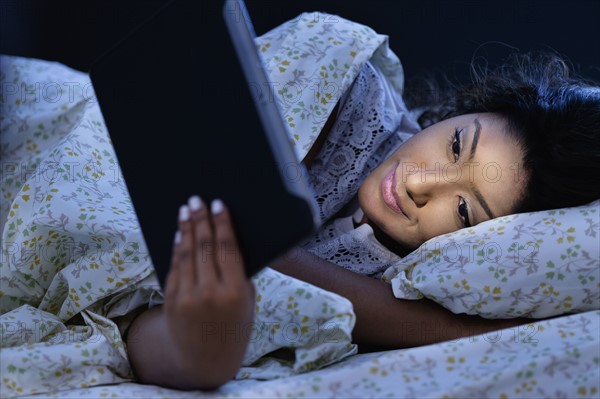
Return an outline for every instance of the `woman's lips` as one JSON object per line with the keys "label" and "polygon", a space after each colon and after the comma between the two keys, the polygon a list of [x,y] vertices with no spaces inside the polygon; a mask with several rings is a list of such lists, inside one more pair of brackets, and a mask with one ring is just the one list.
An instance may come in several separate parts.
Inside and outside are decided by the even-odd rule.
{"label": "woman's lips", "polygon": [[381,184],[382,195],[384,201],[389,208],[395,212],[404,216],[407,217],[407,216],[403,211],[400,206],[400,202],[396,190],[396,173],[397,165],[395,165],[387,174],[384,178]]}

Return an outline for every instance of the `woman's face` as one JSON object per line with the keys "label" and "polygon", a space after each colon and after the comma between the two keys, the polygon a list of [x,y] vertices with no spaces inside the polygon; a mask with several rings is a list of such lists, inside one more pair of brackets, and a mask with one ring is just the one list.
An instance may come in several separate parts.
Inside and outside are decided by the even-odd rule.
{"label": "woman's face", "polygon": [[484,113],[458,116],[435,124],[417,134],[407,141],[367,177],[359,191],[359,201],[366,218],[380,237],[391,240],[403,251],[412,251],[430,238],[483,222],[492,218],[509,214],[521,196],[526,182],[526,176],[521,168],[523,159],[522,149],[515,139],[507,133],[505,120],[496,114]]}

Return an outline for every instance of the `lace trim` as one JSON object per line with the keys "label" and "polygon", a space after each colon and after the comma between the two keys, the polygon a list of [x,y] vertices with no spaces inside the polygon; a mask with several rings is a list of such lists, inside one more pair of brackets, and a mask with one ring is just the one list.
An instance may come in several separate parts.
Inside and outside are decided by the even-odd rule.
{"label": "lace trim", "polygon": [[351,216],[332,218],[346,210],[355,211],[357,207],[356,194],[363,181],[385,158],[419,128],[415,123],[406,119],[404,104],[386,86],[387,82],[371,63],[367,63],[359,73],[352,87],[340,101],[340,108],[338,116],[321,149],[315,158],[309,176],[316,193],[316,198],[322,220],[328,220],[318,232],[302,246],[318,256],[355,272],[378,278],[380,278],[384,271],[400,258],[377,241],[370,226],[364,225],[354,228]]}

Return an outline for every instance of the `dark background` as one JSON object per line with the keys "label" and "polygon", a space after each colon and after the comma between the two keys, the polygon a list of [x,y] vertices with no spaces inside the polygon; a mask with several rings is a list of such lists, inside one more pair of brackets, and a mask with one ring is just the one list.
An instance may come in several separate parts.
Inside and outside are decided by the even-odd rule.
{"label": "dark background", "polygon": [[[378,32],[390,36],[390,46],[399,55],[409,79],[428,72],[436,74],[445,73],[451,80],[464,81],[469,77],[468,65],[474,56],[484,57],[494,64],[509,52],[511,46],[523,51],[535,49],[551,49],[567,57],[579,74],[600,81],[600,0],[505,0],[499,1],[453,0],[302,0],[292,1],[270,0],[246,0],[258,35],[304,11],[325,11],[368,25]],[[26,56],[58,61],[80,70],[87,70],[93,61],[127,32],[142,21],[167,0],[0,0],[0,53]]]}

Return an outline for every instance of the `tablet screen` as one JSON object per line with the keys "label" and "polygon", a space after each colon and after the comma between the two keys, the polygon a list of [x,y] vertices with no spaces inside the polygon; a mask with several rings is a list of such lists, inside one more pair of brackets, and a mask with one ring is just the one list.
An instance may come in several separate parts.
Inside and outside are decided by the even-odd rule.
{"label": "tablet screen", "polygon": [[[248,274],[252,275],[315,229],[313,207],[304,199],[289,193],[282,175],[282,160],[274,157],[256,108],[250,88],[242,72],[223,18],[223,2],[173,1],[95,63],[90,73],[103,115],[153,263],[163,287],[170,263],[172,243],[177,226],[177,210],[191,195],[198,194],[207,202],[214,198],[221,198],[230,209]],[[296,158],[286,161],[292,163],[297,162]]]}

